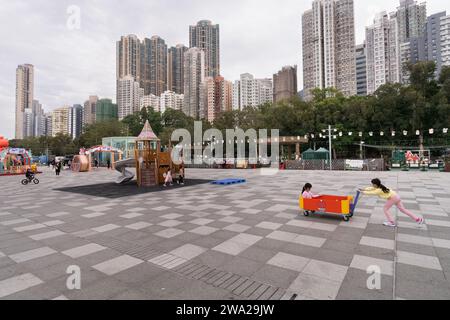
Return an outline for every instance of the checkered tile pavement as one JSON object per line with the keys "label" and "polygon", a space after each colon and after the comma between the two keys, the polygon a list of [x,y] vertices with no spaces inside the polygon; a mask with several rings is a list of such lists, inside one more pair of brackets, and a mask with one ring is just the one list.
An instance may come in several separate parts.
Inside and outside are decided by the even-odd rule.
{"label": "checkered tile pavement", "polygon": [[[443,173],[399,172],[376,173],[385,184],[399,191],[406,207],[426,217],[426,225],[419,227],[402,214],[398,214],[399,228],[392,229],[381,226],[383,201],[376,198],[363,197],[352,220],[348,223],[337,217],[309,216],[299,214],[298,197],[302,184],[312,182],[315,192],[325,194],[352,195],[356,188],[367,185],[374,176],[369,172],[314,172],[284,171],[272,176],[262,175],[259,170],[187,170],[189,179],[206,179],[204,183],[179,187],[115,196],[118,187],[113,184],[116,173],[101,169],[87,174],[75,174],[65,171],[59,178],[46,171],[40,178],[41,185],[20,186],[20,177],[1,177],[0,201],[0,299],[311,299],[450,299],[450,176]],[[73,264],[81,268],[81,290],[67,290],[67,268]],[[374,265],[381,269],[381,290],[367,289],[367,268]],[[206,180],[232,178],[247,178],[247,184],[227,186],[211,186]],[[60,189],[91,185],[90,192],[64,191]]]}

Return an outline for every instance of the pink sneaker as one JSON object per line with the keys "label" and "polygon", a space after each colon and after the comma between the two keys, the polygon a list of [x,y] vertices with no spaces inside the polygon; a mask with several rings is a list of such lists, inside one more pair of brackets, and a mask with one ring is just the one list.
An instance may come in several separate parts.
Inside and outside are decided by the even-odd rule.
{"label": "pink sneaker", "polygon": [[420,218],[416,221],[418,224],[419,225],[424,225],[425,223],[425,222],[424,218]]}

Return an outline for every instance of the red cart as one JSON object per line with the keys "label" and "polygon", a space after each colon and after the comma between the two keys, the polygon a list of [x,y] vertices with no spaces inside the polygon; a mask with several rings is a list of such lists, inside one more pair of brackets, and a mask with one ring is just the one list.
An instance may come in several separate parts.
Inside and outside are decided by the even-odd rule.
{"label": "red cart", "polygon": [[305,199],[300,195],[299,204],[301,209],[302,209],[305,216],[308,216],[313,213],[324,214],[338,215],[343,217],[344,221],[348,222],[354,214],[360,196],[360,192],[358,190],[356,197],[346,196],[322,195],[316,198],[312,199]]}

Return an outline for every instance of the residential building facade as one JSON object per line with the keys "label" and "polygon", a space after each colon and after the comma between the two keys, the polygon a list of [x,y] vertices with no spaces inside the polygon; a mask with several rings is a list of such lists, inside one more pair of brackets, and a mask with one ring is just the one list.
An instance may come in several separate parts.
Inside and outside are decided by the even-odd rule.
{"label": "residential building facade", "polygon": [[355,45],[354,5],[352,0],[314,0],[311,9],[305,12],[302,17],[303,67],[305,100],[312,99],[311,91],[316,88],[320,89],[333,87],[339,90],[346,96],[350,96],[356,93]]}
{"label": "residential building facade", "polygon": [[76,104],[69,108],[68,129],[68,134],[71,135],[72,139],[75,139],[81,136],[83,128],[83,106]]}
{"label": "residential building facade", "polygon": [[395,15],[388,16],[387,12],[381,12],[375,16],[373,25],[366,27],[366,50],[367,54],[366,58],[367,68],[367,93],[372,94],[382,85],[388,83],[395,83],[400,81],[399,64],[399,57],[397,21]]}
{"label": "residential building facade", "polygon": [[126,116],[131,115],[135,113],[140,111],[140,100],[144,95],[144,89],[140,88],[140,84],[131,76],[125,76],[125,77],[117,81],[117,98],[118,112],[119,120],[123,120]]}
{"label": "residential building facade", "polygon": [[206,77],[204,81],[201,85],[201,105],[200,109],[204,111],[204,118],[211,122],[211,123],[223,112],[232,110],[232,83],[226,80],[220,76],[214,77]]}
{"label": "residential building facade", "polygon": [[441,50],[441,57],[442,63],[441,67],[444,66],[450,66],[450,15],[447,16],[443,17],[442,17],[440,21],[440,28]]}
{"label": "residential building facade", "polygon": [[168,52],[168,61],[167,66],[168,70],[167,74],[168,90],[174,92],[178,94],[184,94],[184,55],[188,49],[187,47],[179,43],[176,47],[171,47]]}
{"label": "residential building facade", "polygon": [[69,133],[69,123],[70,111],[70,107],[66,106],[64,107],[55,109],[52,113],[52,136],[54,137],[59,134],[68,135]]}
{"label": "residential building facade", "polygon": [[297,65],[293,66],[286,66],[281,69],[278,73],[273,75],[273,89],[274,99],[273,97],[274,102],[277,102],[285,100],[297,95],[298,91],[297,84]]}
{"label": "residential building facade", "polygon": [[122,36],[120,40],[116,45],[116,81],[126,76],[132,76],[136,81],[140,81],[141,75],[141,43],[136,35],[130,35],[126,36]]}
{"label": "residential building facade", "polygon": [[240,80],[236,81],[233,86],[232,110],[241,110],[247,107],[257,107],[264,104],[273,102],[273,84],[272,79],[255,79],[253,75],[248,73],[246,73],[241,75]]}
{"label": "residential building facade", "polygon": [[101,99],[97,102],[96,107],[96,113],[95,111],[96,122],[104,122],[109,121],[118,120],[118,108],[117,104],[114,104],[111,99]]}
{"label": "residential building facade", "polygon": [[185,53],[184,60],[184,96],[183,113],[196,119],[201,119],[204,114],[204,111],[200,109],[200,90],[201,84],[204,80],[205,76],[205,52],[201,49],[195,47],[190,49]]}
{"label": "residential building facade", "polygon": [[168,72],[167,68],[168,60],[168,50],[164,39],[158,36],[154,36],[149,39],[147,38],[142,41],[141,48],[141,64],[140,68],[141,70],[140,85],[144,90],[144,94],[147,95],[153,94],[158,96],[162,93],[167,90],[167,80]]}
{"label": "residential building facade", "polygon": [[357,91],[357,95],[362,96],[368,95],[367,94],[367,73],[366,52],[366,43],[359,45],[356,46],[356,71]]}
{"label": "residential building facade", "polygon": [[83,114],[83,127],[94,124],[96,121],[96,106],[98,102],[99,98],[98,96],[90,96],[88,100],[84,103]]}
{"label": "residential building facade", "polygon": [[140,110],[141,110],[145,107],[149,107],[158,112],[160,111],[160,97],[159,97],[155,95],[152,94],[144,96],[140,99]]}
{"label": "residential building facade", "polygon": [[24,114],[28,108],[28,115],[32,109],[33,102],[34,96],[34,66],[30,64],[25,64],[23,65],[19,65],[16,70],[16,90],[15,123],[15,139],[23,139],[26,135],[24,125],[24,121],[28,121],[24,118]]}
{"label": "residential building facade", "polygon": [[189,39],[190,37],[190,48],[197,48],[202,49],[205,53],[205,76],[215,77],[220,75],[220,32],[218,24],[212,24],[212,22],[208,20],[203,20],[198,22],[195,26],[190,26]]}
{"label": "residential building facade", "polygon": [[427,19],[426,2],[420,3],[414,0],[400,0],[400,5],[397,9],[395,15],[397,20],[398,32],[398,40],[399,44],[407,42],[412,38],[421,36]]}
{"label": "residential building facade", "polygon": [[184,99],[184,95],[171,91],[166,91],[161,95],[160,100],[160,112],[163,113],[167,110],[170,109],[178,110],[182,110],[183,106]]}

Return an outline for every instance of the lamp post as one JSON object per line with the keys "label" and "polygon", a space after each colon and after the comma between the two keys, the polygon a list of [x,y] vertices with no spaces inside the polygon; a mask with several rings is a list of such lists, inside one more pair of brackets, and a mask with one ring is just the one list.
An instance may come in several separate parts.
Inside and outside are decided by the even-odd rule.
{"label": "lamp post", "polygon": [[332,164],[332,130],[337,131],[337,129],[331,127],[333,126],[329,125],[328,128],[329,147],[329,155],[330,167],[330,171],[334,170],[333,169]]}
{"label": "lamp post", "polygon": [[363,147],[365,143],[366,142],[362,141],[360,143],[360,159],[362,160],[364,159],[363,154]]}

